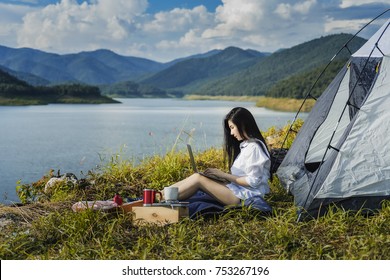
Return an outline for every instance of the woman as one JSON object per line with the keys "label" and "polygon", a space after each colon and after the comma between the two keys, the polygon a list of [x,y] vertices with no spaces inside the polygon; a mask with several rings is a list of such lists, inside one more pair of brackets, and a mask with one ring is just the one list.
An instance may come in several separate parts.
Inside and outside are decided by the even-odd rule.
{"label": "woman", "polygon": [[200,190],[208,194],[224,205],[228,205],[239,204],[241,200],[245,200],[251,197],[258,195],[263,196],[269,192],[268,180],[270,176],[270,162],[268,148],[252,114],[245,108],[238,107],[231,110],[226,116],[224,120],[224,138],[225,142],[224,147],[225,158],[230,167],[231,173],[226,173],[220,170],[213,168],[207,169],[204,173],[216,176],[220,178],[225,179],[228,183],[223,183],[208,178],[196,173],[172,186],[179,188],[179,200],[184,200],[189,198]]}

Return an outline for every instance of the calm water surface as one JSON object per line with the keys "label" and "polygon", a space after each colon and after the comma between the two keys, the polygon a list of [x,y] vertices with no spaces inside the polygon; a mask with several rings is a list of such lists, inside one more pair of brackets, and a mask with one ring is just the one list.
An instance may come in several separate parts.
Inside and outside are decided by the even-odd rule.
{"label": "calm water surface", "polygon": [[294,118],[295,113],[289,113],[277,112],[255,107],[254,102],[204,101],[189,101],[178,99],[119,99],[123,104],[83,105],[67,105],[57,104],[42,106],[0,107],[0,203],[7,203],[18,200],[15,191],[16,182],[20,180],[24,183],[30,183],[39,179],[51,169],[75,173],[80,179],[87,171],[92,169],[115,154],[119,153],[125,158],[131,159],[137,162],[143,158],[155,154],[164,154],[171,149],[177,140],[177,149],[184,149],[187,141],[192,143],[196,152],[211,147],[222,147],[222,119],[233,107],[240,106],[248,108],[254,115],[261,131],[273,126],[281,127]]}

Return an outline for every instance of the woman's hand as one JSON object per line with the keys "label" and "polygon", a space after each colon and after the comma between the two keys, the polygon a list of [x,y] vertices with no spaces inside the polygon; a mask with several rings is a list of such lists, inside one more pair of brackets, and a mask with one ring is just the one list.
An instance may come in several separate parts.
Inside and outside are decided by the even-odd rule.
{"label": "woman's hand", "polygon": [[204,172],[204,174],[209,175],[215,176],[221,178],[225,178],[226,173],[216,168],[207,168]]}
{"label": "woman's hand", "polygon": [[210,175],[215,176],[222,179],[226,180],[229,182],[235,183],[242,186],[249,186],[245,178],[246,177],[240,177],[232,175],[233,174],[226,173],[216,168],[208,168],[203,172],[207,175]]}

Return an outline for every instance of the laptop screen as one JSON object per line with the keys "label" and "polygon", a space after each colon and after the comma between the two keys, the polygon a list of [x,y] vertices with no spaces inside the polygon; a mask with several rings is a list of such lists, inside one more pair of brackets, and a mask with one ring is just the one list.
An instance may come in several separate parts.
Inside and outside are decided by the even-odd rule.
{"label": "laptop screen", "polygon": [[191,164],[194,172],[197,173],[198,173],[198,172],[195,161],[193,154],[191,145],[189,144],[187,144],[187,148],[189,153]]}

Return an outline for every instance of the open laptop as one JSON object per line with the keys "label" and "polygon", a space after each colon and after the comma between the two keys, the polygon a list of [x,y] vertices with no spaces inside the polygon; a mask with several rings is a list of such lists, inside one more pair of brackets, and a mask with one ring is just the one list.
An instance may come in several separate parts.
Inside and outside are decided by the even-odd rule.
{"label": "open laptop", "polygon": [[204,172],[199,172],[196,165],[194,157],[192,150],[192,148],[190,144],[187,144],[187,148],[189,153],[190,159],[191,164],[194,172],[211,179],[221,182],[225,183],[228,182],[228,181],[222,178],[215,176],[202,173]]}

